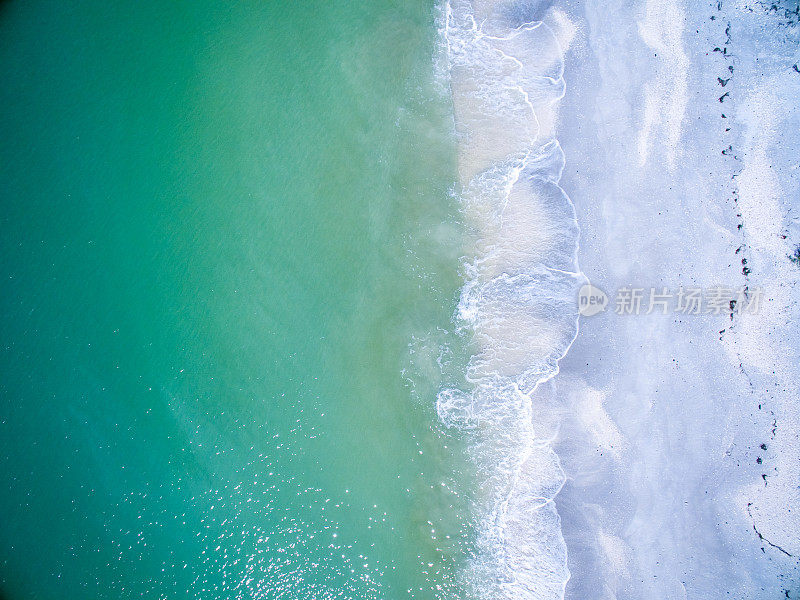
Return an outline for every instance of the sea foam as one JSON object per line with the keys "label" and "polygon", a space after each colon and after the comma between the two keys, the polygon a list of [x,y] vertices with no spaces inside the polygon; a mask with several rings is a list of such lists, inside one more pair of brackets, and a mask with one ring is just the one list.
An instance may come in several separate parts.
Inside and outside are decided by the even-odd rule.
{"label": "sea foam", "polygon": [[535,416],[530,396],[539,384],[557,375],[559,362],[577,335],[577,289],[585,280],[577,265],[578,229],[573,204],[559,185],[565,157],[555,136],[557,105],[564,94],[563,47],[575,32],[566,17],[552,9],[543,11],[532,4],[453,0],[443,6],[441,31],[458,139],[461,208],[471,238],[464,267],[465,281],[456,316],[460,326],[474,338],[474,348],[467,372],[467,389],[444,389],[438,394],[437,410],[443,425],[467,431],[480,486],[474,516],[478,533],[477,551],[464,574],[465,581],[479,598],[562,599],[569,576],[565,544],[553,499],[564,484],[564,472],[548,441],[534,435]]}

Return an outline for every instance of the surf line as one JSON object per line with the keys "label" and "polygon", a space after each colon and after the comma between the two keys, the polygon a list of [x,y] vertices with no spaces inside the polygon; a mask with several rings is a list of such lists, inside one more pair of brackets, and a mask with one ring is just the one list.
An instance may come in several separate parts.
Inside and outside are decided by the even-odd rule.
{"label": "surf line", "polygon": [[577,264],[579,233],[574,205],[559,184],[566,161],[555,134],[558,104],[565,92],[563,51],[575,31],[565,14],[552,8],[542,15],[531,15],[528,5],[484,0],[448,0],[442,8],[440,31],[458,143],[459,201],[469,239],[463,269],[465,277],[455,320],[474,345],[463,389],[443,389],[437,397],[437,412],[444,426],[465,430],[479,482],[475,503],[476,551],[463,574],[465,582],[479,598],[563,598],[569,575],[566,546],[554,501],[566,478],[549,439],[540,428],[533,396],[539,385],[557,375],[559,361],[567,354],[578,333],[577,289],[586,281]]}

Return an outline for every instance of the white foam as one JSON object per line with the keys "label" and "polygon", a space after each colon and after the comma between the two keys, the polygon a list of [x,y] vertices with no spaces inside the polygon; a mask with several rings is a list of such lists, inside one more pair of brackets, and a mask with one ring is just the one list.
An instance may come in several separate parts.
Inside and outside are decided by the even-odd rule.
{"label": "white foam", "polygon": [[443,425],[468,431],[481,491],[475,509],[479,550],[464,577],[479,598],[562,599],[568,576],[565,545],[553,499],[565,482],[559,460],[546,440],[535,439],[531,392],[558,372],[558,363],[577,336],[577,289],[584,280],[577,265],[578,231],[573,204],[558,184],[564,167],[564,155],[554,135],[558,102],[564,95],[562,44],[574,37],[575,29],[564,15],[553,10],[534,19],[512,2],[450,0],[443,9],[442,43],[445,48],[459,144],[459,168],[463,216],[472,235],[464,270],[466,278],[457,313],[459,324],[475,339],[475,351],[468,368],[469,390],[443,390],[437,398],[437,410]]}

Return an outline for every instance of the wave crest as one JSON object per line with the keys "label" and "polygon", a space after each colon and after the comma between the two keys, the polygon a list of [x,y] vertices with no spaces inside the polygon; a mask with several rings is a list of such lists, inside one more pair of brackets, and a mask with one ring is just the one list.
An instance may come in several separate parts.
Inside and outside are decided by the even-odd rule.
{"label": "wave crest", "polygon": [[[569,575],[565,545],[553,500],[565,482],[560,463],[547,440],[535,439],[531,395],[538,385],[557,374],[559,360],[565,355],[578,333],[577,289],[585,280],[576,263],[579,234],[574,207],[559,183],[564,166],[564,154],[554,134],[557,106],[564,93],[562,39],[546,17],[526,19],[538,9],[518,4],[477,0],[452,0],[444,5],[441,31],[459,146],[459,169],[462,211],[472,239],[457,316],[461,328],[471,333],[476,347],[467,369],[468,390],[443,389],[437,397],[437,412],[443,424],[469,432],[470,447],[481,485],[475,507],[478,535],[477,552],[463,576],[480,598],[548,599],[562,598]],[[566,18],[550,12],[550,22],[563,25]]]}

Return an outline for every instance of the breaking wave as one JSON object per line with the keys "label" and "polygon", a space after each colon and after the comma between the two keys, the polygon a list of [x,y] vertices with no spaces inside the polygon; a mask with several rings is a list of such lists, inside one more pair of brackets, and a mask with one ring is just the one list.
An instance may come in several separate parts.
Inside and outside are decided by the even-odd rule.
{"label": "breaking wave", "polygon": [[565,158],[554,132],[558,103],[564,94],[563,51],[575,31],[565,15],[540,3],[452,0],[442,6],[440,33],[445,66],[442,71],[451,90],[459,152],[460,203],[469,234],[464,283],[457,312],[458,324],[474,338],[474,350],[468,366],[466,389],[443,389],[437,397],[437,412],[443,424],[466,432],[480,485],[474,515],[478,531],[477,550],[462,576],[478,598],[561,599],[569,577],[566,549],[554,500],[564,482],[563,470],[548,441],[534,436],[535,416],[531,396],[539,384],[557,375],[559,363],[578,333],[577,290],[584,280],[577,263],[578,231],[574,207],[559,185]]}

